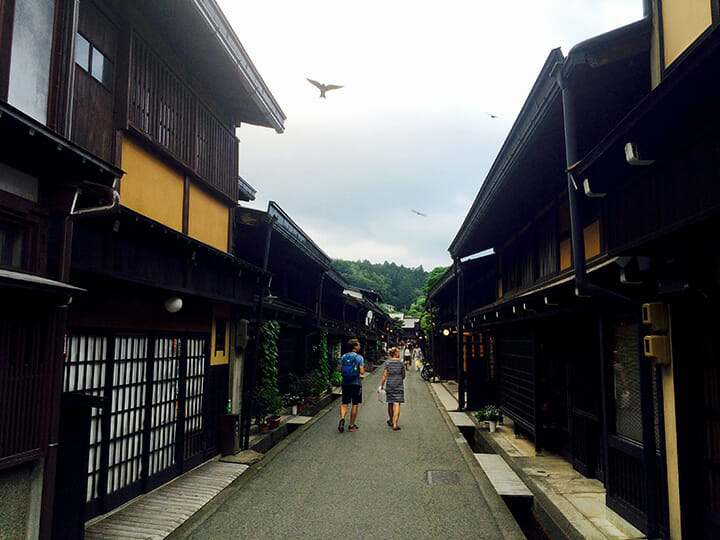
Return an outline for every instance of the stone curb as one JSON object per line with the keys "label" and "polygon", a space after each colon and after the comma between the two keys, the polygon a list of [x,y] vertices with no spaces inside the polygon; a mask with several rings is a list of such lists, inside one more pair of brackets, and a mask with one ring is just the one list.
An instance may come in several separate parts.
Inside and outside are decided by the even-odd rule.
{"label": "stone curb", "polygon": [[507,540],[516,540],[525,536],[505,503],[497,493],[484,472],[475,458],[469,444],[453,421],[437,395],[432,385],[437,383],[425,382],[448,428],[455,437],[456,442],[467,465],[476,482],[485,502],[488,506],[500,532]]}

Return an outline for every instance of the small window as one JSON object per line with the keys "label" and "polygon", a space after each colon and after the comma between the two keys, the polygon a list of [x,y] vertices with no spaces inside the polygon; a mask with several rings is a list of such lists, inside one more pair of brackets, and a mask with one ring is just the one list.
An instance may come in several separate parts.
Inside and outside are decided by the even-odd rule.
{"label": "small window", "polygon": [[217,318],[215,325],[215,352],[218,353],[218,352],[225,353],[227,323],[227,319],[223,318]]}
{"label": "small window", "polygon": [[81,35],[77,33],[76,41],[75,60],[76,64],[86,71],[90,72],[90,51],[91,47],[89,42]]}
{"label": "small window", "polygon": [[77,65],[87,72],[97,81],[108,89],[111,89],[112,81],[113,63],[87,40],[81,35],[77,33],[75,61]]}
{"label": "small window", "polygon": [[110,88],[112,81],[112,62],[99,51],[93,47],[92,52],[92,66],[91,73],[92,77],[102,84],[107,88]]}
{"label": "small window", "polygon": [[0,267],[19,269],[25,268],[25,256],[26,246],[27,228],[18,224],[8,222],[0,221]]}

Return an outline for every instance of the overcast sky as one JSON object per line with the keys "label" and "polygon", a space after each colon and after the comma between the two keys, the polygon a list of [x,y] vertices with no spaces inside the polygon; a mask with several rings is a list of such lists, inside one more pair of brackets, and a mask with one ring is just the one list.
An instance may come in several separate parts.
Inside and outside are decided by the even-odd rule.
{"label": "overcast sky", "polygon": [[[448,0],[444,2],[417,0],[368,0],[353,3],[340,0],[217,0],[263,79],[286,115],[285,134],[245,124],[240,130],[240,175],[257,190],[256,200],[248,206],[266,210],[269,199],[277,202],[323,251],[333,258],[393,262],[427,270],[452,263],[447,251],[550,50],[559,46],[565,55],[577,43],[642,18],[642,0]],[[322,99],[306,77],[328,84],[344,85]]]}

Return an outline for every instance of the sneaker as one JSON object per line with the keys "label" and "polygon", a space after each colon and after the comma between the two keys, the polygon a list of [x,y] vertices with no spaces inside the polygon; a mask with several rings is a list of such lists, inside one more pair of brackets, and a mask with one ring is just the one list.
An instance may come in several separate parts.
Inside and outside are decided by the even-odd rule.
{"label": "sneaker", "polygon": [[[342,433],[344,430],[345,421],[344,419],[340,419],[338,426],[338,431]],[[350,429],[352,432],[352,427]]]}
{"label": "sneaker", "polygon": [[349,431],[352,432],[358,430],[359,428],[360,427],[355,424],[349,426]]}

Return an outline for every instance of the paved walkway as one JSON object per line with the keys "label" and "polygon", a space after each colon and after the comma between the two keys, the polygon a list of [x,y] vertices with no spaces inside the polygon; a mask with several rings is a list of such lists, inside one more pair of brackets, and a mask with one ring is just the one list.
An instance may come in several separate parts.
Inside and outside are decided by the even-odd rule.
{"label": "paved walkway", "polygon": [[238,463],[209,462],[86,527],[88,539],[147,538],[315,538],[332,536],[346,538],[522,538],[522,534],[480,467],[485,467],[496,487],[507,481],[507,469],[512,469],[532,492],[546,531],[559,538],[619,539],[644,537],[605,506],[602,483],[580,476],[567,461],[552,455],[536,455],[531,441],[515,437],[509,420],[494,433],[478,432],[498,455],[473,454],[456,426],[473,429],[476,424],[470,414],[453,412],[457,405],[457,386],[452,381],[427,386],[413,370],[407,380],[407,400],[400,417],[401,432],[394,432],[384,423],[386,407],[375,399],[382,371],[378,370],[365,379],[364,400],[358,418],[359,432],[338,434],[339,401],[312,418],[304,417],[296,431],[267,452],[263,460],[248,468],[257,456],[252,450],[227,459]]}
{"label": "paved walkway", "polygon": [[360,429],[355,432],[338,433],[339,401],[281,443],[223,492],[222,501],[206,506],[172,537],[221,539],[252,538],[371,538],[516,539],[524,537],[509,511],[481,471],[467,443],[417,372],[410,372],[407,381],[407,403],[403,405],[399,422],[402,430],[394,431],[386,425],[386,405],[377,402],[376,393],[383,372],[379,369],[365,378],[364,397],[357,420]]}

